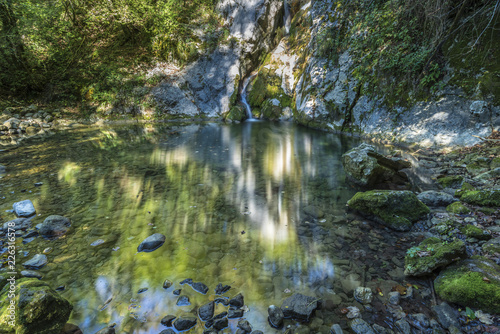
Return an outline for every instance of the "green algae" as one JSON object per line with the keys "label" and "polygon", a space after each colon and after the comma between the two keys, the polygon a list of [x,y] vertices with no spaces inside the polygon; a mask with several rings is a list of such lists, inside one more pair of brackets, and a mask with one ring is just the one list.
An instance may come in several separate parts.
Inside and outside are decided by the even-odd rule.
{"label": "green algae", "polygon": [[405,258],[405,275],[412,276],[420,276],[429,274],[435,270],[451,263],[457,259],[465,256],[465,244],[460,240],[456,240],[450,243],[443,242],[438,238],[433,237],[425,240],[416,247],[413,247],[409,249]]}
{"label": "green algae", "polygon": [[477,308],[487,312],[500,313],[500,267],[490,260],[482,257],[474,257],[474,258],[461,261],[447,268],[441,272],[434,282],[434,286],[437,294],[444,300],[465,306]]}
{"label": "green algae", "polygon": [[377,221],[395,230],[402,231],[406,231],[410,229],[413,223],[426,214],[430,212],[429,208],[419,200],[413,192],[407,191],[373,190],[375,191],[359,192],[348,202],[348,206],[353,209],[359,211],[363,214],[372,217]]}

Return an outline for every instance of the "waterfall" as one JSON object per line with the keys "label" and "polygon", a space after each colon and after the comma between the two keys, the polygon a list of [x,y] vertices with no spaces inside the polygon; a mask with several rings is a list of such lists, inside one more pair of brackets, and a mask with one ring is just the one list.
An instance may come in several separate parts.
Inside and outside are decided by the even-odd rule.
{"label": "waterfall", "polygon": [[290,8],[287,0],[283,0],[284,2],[284,26],[286,35],[288,35],[290,30],[291,22]]}
{"label": "waterfall", "polygon": [[252,114],[251,109],[251,108],[247,100],[247,88],[249,84],[252,80],[257,74],[258,73],[254,73],[244,79],[242,87],[241,96],[241,101],[245,107],[246,112],[248,119],[249,120],[255,119],[254,118]]}

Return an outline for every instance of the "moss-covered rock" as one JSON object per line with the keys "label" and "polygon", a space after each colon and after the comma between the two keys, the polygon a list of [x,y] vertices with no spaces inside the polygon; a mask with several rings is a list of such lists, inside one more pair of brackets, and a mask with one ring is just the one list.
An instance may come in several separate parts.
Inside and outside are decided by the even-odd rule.
{"label": "moss-covered rock", "polygon": [[471,211],[470,209],[465,206],[460,202],[457,201],[447,206],[446,209],[449,212],[457,214],[465,214]]}
{"label": "moss-covered rock", "polygon": [[443,188],[457,188],[457,189],[461,187],[463,182],[463,177],[459,175],[454,175],[452,176],[446,176],[438,178],[437,181]]}
{"label": "moss-covered rock", "polygon": [[481,240],[487,240],[491,239],[491,234],[489,231],[483,230],[473,225],[467,224],[469,225],[463,226],[460,230],[461,232],[468,237],[475,238]]}
{"label": "moss-covered rock", "polygon": [[402,231],[406,231],[410,229],[413,223],[430,211],[426,205],[419,201],[417,197],[413,192],[408,191],[372,190],[374,191],[359,192],[347,203],[349,207],[360,212],[360,213],[381,223],[395,230]]}
{"label": "moss-covered rock", "polygon": [[[281,86],[281,76],[277,75],[274,69],[266,67],[262,67],[259,72],[257,77],[250,85],[248,96],[248,101],[252,109],[257,108],[262,109],[262,114],[266,116],[264,111],[265,103],[271,100],[275,100],[279,102],[278,104],[274,101],[267,105],[267,111],[269,111],[271,105],[273,106],[280,105],[279,113],[284,108],[292,106],[292,97],[286,94]],[[273,114],[277,110],[273,110]]]}
{"label": "moss-covered rock", "polygon": [[475,190],[475,188],[470,184],[464,181],[460,189],[455,191],[455,196],[460,198],[465,192]]}
{"label": "moss-covered rock", "polygon": [[241,106],[233,106],[228,113],[225,118],[226,120],[237,121],[242,121],[246,119],[246,116],[244,108]]}
{"label": "moss-covered rock", "polygon": [[465,244],[460,240],[456,240],[450,243],[444,243],[438,238],[433,237],[425,240],[417,246],[409,249],[405,258],[405,275],[412,276],[420,276],[429,274],[437,269],[445,266],[460,258],[465,257],[466,253]]}
{"label": "moss-covered rock", "polygon": [[479,190],[475,191],[468,191],[462,194],[460,198],[463,202],[483,206],[500,207],[500,190]]}
{"label": "moss-covered rock", "polygon": [[64,326],[68,319],[72,310],[72,306],[67,300],[63,298],[46,283],[35,279],[21,279],[16,282],[15,296],[12,300],[15,304],[15,326],[9,325],[11,311],[10,307],[11,303],[9,296],[10,292],[10,284],[6,284],[0,293],[0,333],[6,333],[27,334],[50,334],[59,333]]}
{"label": "moss-covered rock", "polygon": [[483,244],[482,248],[483,252],[491,254],[495,254],[496,253],[500,254],[500,237],[499,237],[492,239]]}
{"label": "moss-covered rock", "polygon": [[276,99],[271,99],[265,101],[262,106],[261,113],[261,117],[265,118],[266,119],[274,121],[280,119],[282,115],[282,109],[280,105],[280,101]]}
{"label": "moss-covered rock", "polygon": [[444,300],[465,306],[477,308],[487,312],[500,313],[500,267],[490,260],[482,257],[474,257],[474,258],[461,261],[447,268],[441,272],[434,282],[434,286],[437,293]]}

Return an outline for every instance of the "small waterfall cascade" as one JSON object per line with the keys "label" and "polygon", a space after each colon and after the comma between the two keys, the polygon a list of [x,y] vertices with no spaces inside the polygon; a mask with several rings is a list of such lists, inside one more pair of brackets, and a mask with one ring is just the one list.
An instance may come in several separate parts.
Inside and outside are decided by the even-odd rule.
{"label": "small waterfall cascade", "polygon": [[245,107],[246,113],[248,120],[253,120],[254,118],[251,111],[251,108],[247,100],[247,89],[249,84],[257,74],[258,73],[254,73],[244,79],[240,96],[241,96],[241,101]]}
{"label": "small waterfall cascade", "polygon": [[286,35],[288,35],[290,31],[291,22],[290,5],[289,5],[287,0],[283,0],[284,2],[284,26]]}

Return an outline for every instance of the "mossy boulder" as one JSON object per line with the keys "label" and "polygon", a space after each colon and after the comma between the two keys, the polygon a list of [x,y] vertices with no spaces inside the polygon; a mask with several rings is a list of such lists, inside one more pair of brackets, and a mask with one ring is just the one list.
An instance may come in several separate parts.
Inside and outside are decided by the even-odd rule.
{"label": "mossy boulder", "polygon": [[362,187],[373,188],[381,188],[385,184],[407,185],[409,181],[407,177],[404,173],[398,172],[402,169],[411,167],[410,163],[399,158],[391,159],[384,156],[377,152],[375,148],[371,145],[364,143],[342,154],[342,163],[347,176],[350,181]]}
{"label": "mossy boulder", "polygon": [[496,207],[500,207],[500,190],[477,190],[475,191],[468,191],[464,193],[460,196],[461,201],[472,204],[476,205],[485,206]]}
{"label": "mossy boulder", "polygon": [[468,237],[477,239],[482,240],[487,240],[491,239],[491,233],[488,231],[479,228],[473,225],[467,224],[469,225],[463,226],[460,230],[461,232]]}
{"label": "mossy boulder", "polygon": [[483,252],[491,254],[495,254],[496,253],[500,254],[500,237],[499,237],[492,239],[483,244],[482,248]]}
{"label": "mossy boulder", "polygon": [[372,190],[374,191],[359,192],[351,199],[347,203],[350,208],[358,211],[362,214],[397,231],[408,231],[411,227],[413,223],[430,211],[428,207],[420,201],[414,193],[409,191]]}
{"label": "mossy boulder", "polygon": [[281,76],[276,74],[276,70],[269,67],[262,67],[259,72],[255,80],[251,84],[249,88],[248,101],[252,109],[257,108],[264,108],[264,103],[268,100],[277,99],[281,107],[283,108],[292,106],[292,98],[286,94],[281,86],[282,82]]}
{"label": "mossy boulder", "polygon": [[456,240],[450,243],[444,243],[438,238],[433,237],[425,240],[417,246],[409,249],[405,258],[405,275],[410,276],[421,276],[429,274],[439,268],[446,266],[459,259],[465,257],[466,253],[465,244],[460,240]]}
{"label": "mossy boulder", "polygon": [[226,120],[237,121],[242,121],[246,119],[247,118],[244,108],[241,106],[233,106],[228,113],[225,118]]}
{"label": "mossy boulder", "polygon": [[463,177],[458,175],[454,175],[452,176],[446,176],[438,178],[437,181],[443,188],[450,188],[457,189],[461,187],[463,182]]}
{"label": "mossy boulder", "polygon": [[0,333],[6,333],[27,334],[52,334],[60,332],[68,320],[73,307],[67,300],[62,297],[46,283],[35,279],[21,279],[16,281],[15,297],[13,300],[15,303],[15,327],[9,325],[11,311],[9,308],[11,301],[8,296],[10,292],[10,284],[5,285],[0,293]]}
{"label": "mossy boulder", "polygon": [[482,257],[474,257],[474,258],[461,261],[443,270],[435,280],[434,285],[437,294],[444,300],[468,307],[478,308],[487,312],[500,313],[500,267],[492,261]]}
{"label": "mossy boulder", "polygon": [[472,211],[460,202],[457,201],[447,206],[446,209],[449,212],[456,214],[465,214]]}
{"label": "mossy boulder", "polygon": [[262,106],[261,113],[261,117],[265,118],[266,119],[274,121],[280,119],[282,115],[282,108],[280,105],[280,101],[276,99],[269,99],[264,102]]}
{"label": "mossy boulder", "polygon": [[455,191],[455,196],[460,198],[465,192],[476,190],[472,185],[467,182],[463,182],[463,183],[460,189]]}

